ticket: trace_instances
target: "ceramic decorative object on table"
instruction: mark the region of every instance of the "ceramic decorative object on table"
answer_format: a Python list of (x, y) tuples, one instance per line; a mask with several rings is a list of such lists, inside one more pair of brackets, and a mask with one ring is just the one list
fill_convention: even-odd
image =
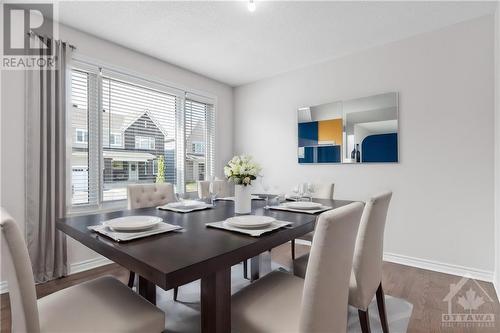
[(247, 214), (251, 212), (251, 182), (256, 179), (261, 170), (260, 165), (253, 161), (252, 156), (242, 155), (237, 155), (230, 160), (224, 168), (224, 173), (227, 179), (235, 184), (235, 198), (234, 203), (235, 209), (235, 213), (240, 214)]

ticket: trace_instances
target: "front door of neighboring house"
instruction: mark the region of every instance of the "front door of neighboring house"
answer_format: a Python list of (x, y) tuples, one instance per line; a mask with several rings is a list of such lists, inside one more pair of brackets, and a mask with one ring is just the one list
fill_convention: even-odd
[(129, 162), (129, 181), (137, 181), (138, 179), (138, 163), (136, 162)]

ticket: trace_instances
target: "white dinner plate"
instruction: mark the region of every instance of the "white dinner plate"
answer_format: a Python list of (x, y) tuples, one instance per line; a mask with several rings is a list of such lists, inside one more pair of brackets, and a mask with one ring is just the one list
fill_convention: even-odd
[(242, 228), (261, 228), (268, 227), (271, 223), (275, 221), (275, 218), (266, 216), (246, 215), (238, 216), (228, 218), (225, 222), (235, 227)]
[(103, 226), (104, 225), (114, 231), (138, 231), (150, 229), (159, 223), (163, 221), (163, 219), (159, 217), (153, 216), (127, 216), (109, 220), (103, 222)]
[(177, 202), (169, 203), (168, 205), (169, 207), (179, 209), (186, 209), (184, 210), (198, 208), (206, 206), (206, 203), (204, 202), (193, 200), (186, 200)]
[(320, 209), (322, 206), (322, 204), (314, 202), (296, 201), (298, 202), (292, 202), (284, 203), (284, 205), (288, 208), (294, 209), (309, 210)]

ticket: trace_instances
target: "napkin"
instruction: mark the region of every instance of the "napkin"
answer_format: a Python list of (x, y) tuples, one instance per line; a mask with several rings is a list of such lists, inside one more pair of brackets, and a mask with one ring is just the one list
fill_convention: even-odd
[(106, 236), (112, 239), (117, 242), (122, 242), (154, 235), (168, 232), (182, 229), (181, 226), (164, 223), (159, 223), (153, 227), (153, 228), (135, 232), (120, 232), (114, 231), (107, 227), (103, 225), (99, 225), (89, 226), (88, 229)]
[(225, 221), (206, 223), (206, 226), (209, 227), (228, 230), (245, 234), (255, 237), (261, 236), (263, 234), (282, 228), (288, 226), (292, 224), (291, 222), (281, 221), (276, 221), (272, 222), (269, 226), (262, 228), (241, 228), (233, 226)]

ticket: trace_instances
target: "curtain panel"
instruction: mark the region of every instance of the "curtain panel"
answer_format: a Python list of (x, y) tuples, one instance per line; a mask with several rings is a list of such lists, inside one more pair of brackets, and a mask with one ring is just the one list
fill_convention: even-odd
[[(26, 226), (26, 239), (36, 282), (43, 282), (63, 276), (68, 274), (66, 236), (56, 229), (56, 219), (65, 216), (66, 207), (67, 145), (66, 112), (70, 99), (67, 95), (70, 76), (71, 47), (63, 42), (38, 36), (31, 36), (41, 40), (48, 48), (52, 48), (56, 66), (52, 69), (34, 70), (28, 70), (26, 80), (26, 106), (25, 110), (26, 132), (25, 160)], [(39, 56), (47, 56), (47, 50), (42, 50)]]

